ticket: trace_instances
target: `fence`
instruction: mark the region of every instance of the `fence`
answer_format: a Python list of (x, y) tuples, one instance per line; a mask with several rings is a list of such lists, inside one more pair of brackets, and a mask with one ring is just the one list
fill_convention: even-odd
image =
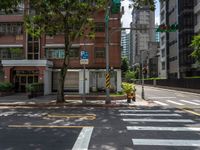
[(200, 78), (196, 78), (198, 79), (169, 79), (153, 80), (144, 80), (144, 84), (150, 85), (167, 86), (172, 87), (185, 88), (196, 89), (200, 89)]

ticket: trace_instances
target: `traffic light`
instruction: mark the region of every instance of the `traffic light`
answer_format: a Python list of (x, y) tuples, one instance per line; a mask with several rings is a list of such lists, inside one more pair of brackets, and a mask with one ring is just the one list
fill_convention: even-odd
[(120, 8), (121, 4), (120, 0), (112, 0), (111, 13), (114, 14), (118, 14), (120, 12)]
[(168, 25), (163, 24), (159, 25), (159, 26), (156, 31), (157, 32), (176, 32), (178, 29), (178, 25), (176, 24)]

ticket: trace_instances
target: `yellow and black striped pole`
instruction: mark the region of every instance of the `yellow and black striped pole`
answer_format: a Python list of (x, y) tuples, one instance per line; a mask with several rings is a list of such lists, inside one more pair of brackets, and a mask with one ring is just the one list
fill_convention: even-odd
[(108, 72), (106, 75), (106, 88), (110, 88), (110, 74)]

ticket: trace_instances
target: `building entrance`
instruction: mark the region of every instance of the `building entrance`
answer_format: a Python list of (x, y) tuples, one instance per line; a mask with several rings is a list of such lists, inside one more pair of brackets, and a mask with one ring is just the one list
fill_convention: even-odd
[(16, 71), (16, 75), (14, 77), (15, 88), (16, 92), (26, 92), (26, 88), (28, 85), (29, 84), (34, 83), (38, 83), (38, 72), (36, 71)]

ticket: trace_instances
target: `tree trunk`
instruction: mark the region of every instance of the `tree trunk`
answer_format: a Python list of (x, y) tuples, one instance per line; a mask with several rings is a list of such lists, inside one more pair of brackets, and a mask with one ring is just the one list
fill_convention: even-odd
[(64, 93), (64, 83), (67, 70), (67, 69), (64, 65), (61, 69), (59, 77), (58, 87), (57, 92), (57, 103), (64, 103), (65, 102)]
[(65, 45), (65, 49), (64, 47), (65, 52), (65, 56), (64, 58), (62, 67), (60, 73), (59, 78), (59, 82), (57, 83), (59, 83), (57, 91), (57, 103), (63, 103), (65, 102), (64, 93), (64, 84), (67, 71), (69, 62), (69, 51), (71, 46), (70, 42), (68, 27), (67, 23), (64, 20), (65, 28), (64, 33)]

